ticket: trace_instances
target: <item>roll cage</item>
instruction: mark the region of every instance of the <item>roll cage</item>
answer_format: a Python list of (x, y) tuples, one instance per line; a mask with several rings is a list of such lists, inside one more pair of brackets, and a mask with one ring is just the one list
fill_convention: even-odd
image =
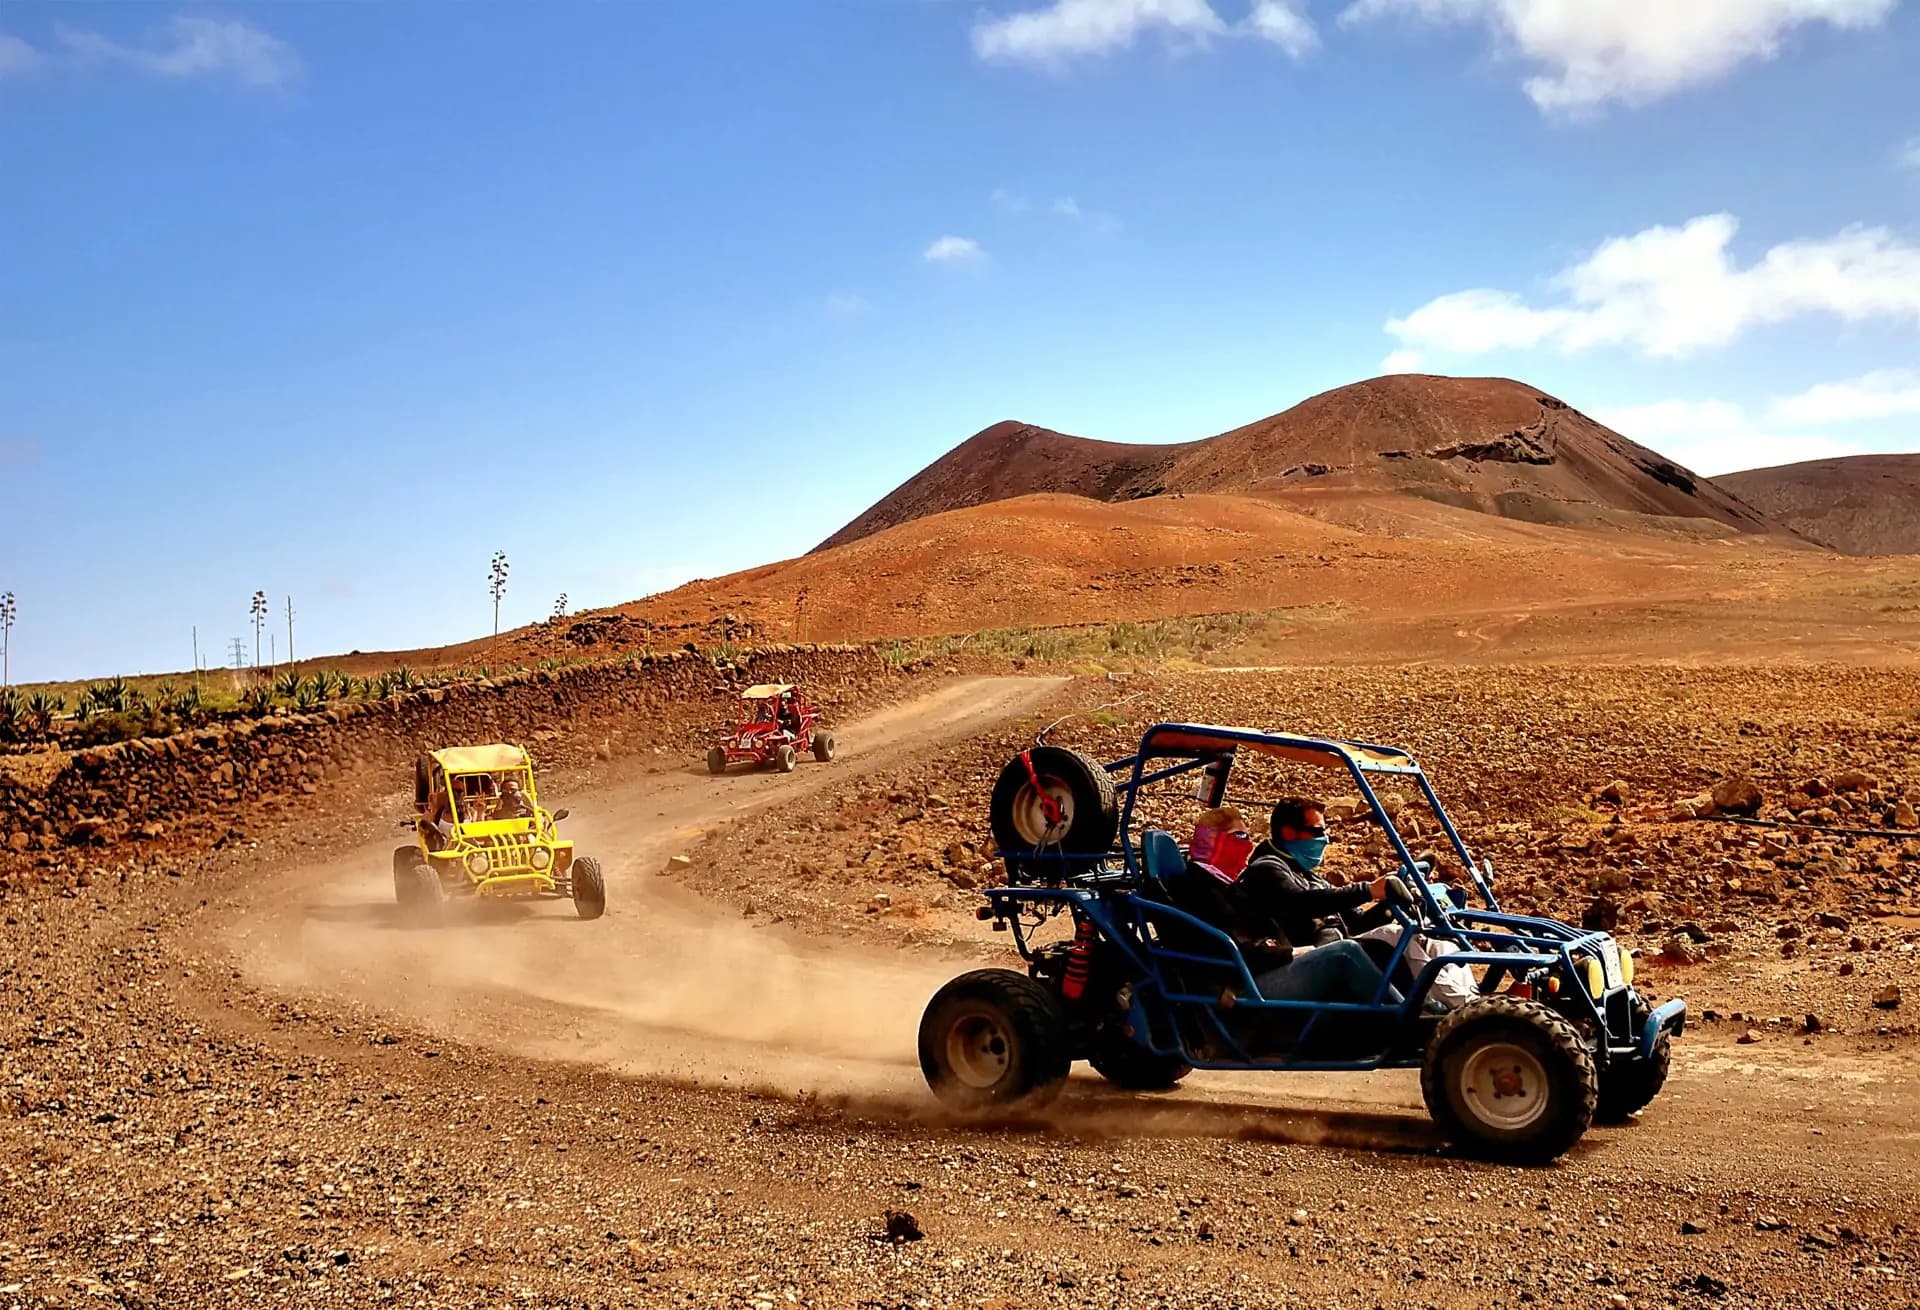
[[(1453, 963), (1484, 968), (1479, 990), (1489, 995), (1509, 980), (1553, 980), (1553, 997), (1572, 1020), (1592, 1023), (1598, 1060), (1647, 1058), (1662, 1030), (1684, 1026), (1685, 1002), (1669, 1001), (1634, 1032), (1630, 968), (1610, 936), (1543, 918), (1504, 913), (1492, 891), (1492, 862), (1478, 863), (1413, 755), (1398, 747), (1201, 724), (1161, 723), (1146, 730), (1134, 754), (1106, 765), (1120, 804), (1117, 848), (1091, 864), (1085, 854), (1002, 852), (1010, 885), (988, 889), (984, 917), (1009, 930), (1023, 959), (1036, 961), (1033, 932), (1066, 911), (1120, 952), (1134, 978), (1119, 995), (1135, 1040), (1151, 1051), (1203, 1068), (1354, 1069), (1419, 1065), (1420, 1053), (1383, 1040), (1379, 1054), (1348, 1059), (1259, 1058), (1249, 1054), (1223, 1021), (1223, 1011), (1248, 1009), (1306, 1016), (1289, 1048), (1303, 1051), (1326, 1016), (1415, 1021), (1440, 969)], [(1388, 908), (1403, 928), (1379, 989), (1368, 1004), (1266, 998), (1232, 937), (1171, 902), (1167, 882), (1186, 875), (1186, 860), (1170, 835), (1148, 831), (1133, 839), (1136, 803), (1143, 786), (1196, 771), (1208, 772), (1201, 799), (1209, 807), (1223, 803), (1235, 761), (1242, 750), (1347, 774), (1391, 845), (1417, 906)], [(1370, 783), (1373, 776), (1405, 779), (1419, 789), (1483, 904), (1473, 908), (1464, 888), (1438, 895)], [(1385, 995), (1417, 934), (1455, 944), (1456, 952), (1428, 960), (1398, 1006)], [(1195, 970), (1226, 981), (1207, 989), (1193, 981)], [(1186, 946), (1169, 945), (1169, 928)]]

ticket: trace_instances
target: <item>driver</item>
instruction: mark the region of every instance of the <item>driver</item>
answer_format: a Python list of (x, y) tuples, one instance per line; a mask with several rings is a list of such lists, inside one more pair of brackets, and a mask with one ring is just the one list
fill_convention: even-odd
[(498, 819), (522, 819), (535, 817), (535, 808), (527, 798), (518, 775), (508, 773), (500, 783), (500, 797), (493, 816)]
[[(1328, 844), (1324, 802), (1301, 797), (1287, 797), (1276, 802), (1271, 810), (1269, 839), (1256, 847), (1240, 880), (1249, 900), (1277, 922), (1295, 948), (1325, 945), (1391, 920), (1387, 900), (1410, 905), (1412, 896), (1396, 877), (1379, 877), (1368, 883), (1336, 886), (1318, 872)], [(1376, 910), (1362, 915), (1362, 907), (1374, 902)]]
[(798, 736), (801, 724), (799, 713), (795, 704), (795, 696), (791, 690), (780, 696), (778, 712), (778, 722), (781, 729), (791, 735)]

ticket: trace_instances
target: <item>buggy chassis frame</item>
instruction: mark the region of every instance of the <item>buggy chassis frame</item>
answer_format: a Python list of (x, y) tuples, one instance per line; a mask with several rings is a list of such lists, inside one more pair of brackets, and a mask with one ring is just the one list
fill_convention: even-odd
[[(1377, 1054), (1355, 1058), (1262, 1058), (1249, 1054), (1221, 1020), (1224, 1009), (1290, 1013), (1307, 1017), (1290, 1049), (1310, 1050), (1307, 1039), (1326, 1016), (1394, 1020), (1412, 1032), (1439, 969), (1451, 963), (1485, 967), (1480, 992), (1492, 995), (1506, 979), (1553, 982), (1554, 999), (1571, 1020), (1592, 1025), (1595, 1059), (1602, 1072), (1614, 1062), (1649, 1058), (1662, 1031), (1683, 1032), (1687, 1005), (1676, 998), (1651, 1011), (1637, 1035), (1633, 1033), (1631, 972), (1611, 937), (1544, 918), (1503, 913), (1491, 888), (1492, 863), (1478, 864), (1417, 761), (1397, 747), (1204, 725), (1160, 723), (1146, 731), (1134, 755), (1106, 764), (1121, 800), (1119, 848), (1089, 869), (1087, 855), (1002, 852), (1010, 885), (986, 889), (989, 904), (980, 914), (1011, 934), (1022, 959), (1035, 960), (1034, 932), (1063, 912), (1088, 925), (1126, 958), (1137, 978), (1120, 991), (1129, 1033), (1144, 1049), (1203, 1069), (1356, 1070), (1421, 1065), (1420, 1045), (1384, 1040)], [(1390, 911), (1403, 929), (1375, 997), (1366, 1004), (1266, 998), (1230, 936), (1151, 893), (1165, 886), (1148, 873), (1141, 843), (1131, 841), (1137, 794), (1149, 784), (1201, 769), (1212, 770), (1211, 804), (1222, 801), (1235, 759), (1241, 748), (1347, 773), (1398, 856), (1400, 876), (1418, 896), (1418, 915), (1396, 905)], [(1419, 788), (1485, 907), (1470, 908), (1463, 888), (1439, 897), (1380, 801), (1369, 776), (1404, 778)], [(1398, 1006), (1385, 995), (1416, 933), (1455, 944), (1458, 951), (1428, 960)], [(1184, 964), (1222, 972), (1230, 981), (1225, 993), (1195, 992), (1166, 967)], [(1161, 925), (1173, 925), (1219, 949), (1217, 955), (1175, 950), (1162, 941)]]

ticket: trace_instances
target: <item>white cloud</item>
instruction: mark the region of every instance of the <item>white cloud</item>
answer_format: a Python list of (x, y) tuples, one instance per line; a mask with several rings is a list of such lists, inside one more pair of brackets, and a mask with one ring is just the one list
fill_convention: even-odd
[(39, 53), (25, 40), (0, 31), (0, 77), (26, 72), (34, 67), (40, 60)]
[(1842, 30), (1858, 30), (1878, 25), (1894, 10), (1898, 0), (1355, 0), (1340, 16), (1347, 25), (1396, 15), (1436, 22), (1484, 24), (1501, 50), (1543, 70), (1524, 82), (1526, 93), (1544, 111), (1587, 112), (1612, 101), (1635, 106), (1720, 78), (1744, 63), (1774, 59), (1788, 33), (1806, 24), (1825, 23)]
[(230, 76), (244, 84), (264, 88), (281, 87), (299, 78), (302, 63), (290, 45), (243, 21), (177, 15), (161, 29), (159, 42), (148, 46), (126, 45), (91, 31), (60, 26), (55, 30), (61, 41), (78, 57), (125, 63), (155, 75), (174, 78)]
[(1768, 413), (1775, 421), (1817, 423), (1852, 422), (1920, 415), (1920, 372), (1909, 368), (1873, 371), (1856, 379), (1818, 384), (1799, 394), (1773, 398)]
[(849, 318), (861, 316), (872, 309), (871, 302), (865, 297), (857, 293), (847, 292), (833, 292), (826, 297), (825, 308), (829, 315), (840, 318)]
[(1058, 68), (1074, 60), (1112, 54), (1132, 46), (1143, 34), (1156, 33), (1174, 49), (1203, 48), (1217, 37), (1247, 37), (1268, 40), (1297, 61), (1318, 45), (1317, 34), (1302, 10), (1303, 0), (1255, 0), (1244, 19), (1230, 25), (1208, 0), (1053, 0), (1041, 7), (979, 22), (971, 31), (975, 53), (984, 60)]
[(1559, 303), (1537, 308), (1511, 292), (1478, 288), (1442, 296), (1385, 326), (1405, 346), (1466, 355), (1551, 345), (1566, 353), (1602, 346), (1624, 346), (1649, 356), (1673, 358), (1730, 342), (1750, 328), (1817, 312), (1853, 321), (1877, 318), (1920, 322), (1920, 248), (1906, 243), (1884, 228), (1851, 227), (1829, 238), (1792, 241), (1773, 246), (1747, 267), (1736, 267), (1728, 248), (1739, 224), (1731, 215), (1697, 217), (1680, 228), (1658, 227), (1604, 242), (1588, 259), (1561, 272), (1550, 285), (1563, 294)]
[(935, 239), (923, 252), (923, 261), (935, 263), (969, 263), (985, 260), (985, 252), (977, 241), (971, 238), (948, 235), (944, 235)]
[(1031, 210), (1032, 204), (1027, 197), (1001, 189), (995, 189), (991, 195), (991, 201), (994, 207), (1002, 212), (1010, 214), (1023, 214)]
[(1896, 162), (1901, 168), (1920, 170), (1920, 135), (1905, 142), (1896, 154)]
[(1251, 34), (1279, 46), (1287, 56), (1298, 62), (1319, 47), (1319, 37), (1314, 27), (1295, 0), (1257, 0), (1243, 27)]
[(1625, 436), (1709, 477), (1746, 469), (1859, 453), (1862, 446), (1821, 433), (1781, 431), (1753, 422), (1740, 405), (1720, 400), (1664, 400), (1650, 403), (1595, 410), (1591, 416)]
[(1380, 373), (1386, 375), (1411, 373), (1420, 371), (1424, 363), (1424, 357), (1419, 351), (1407, 349), (1392, 351), (1380, 364)]

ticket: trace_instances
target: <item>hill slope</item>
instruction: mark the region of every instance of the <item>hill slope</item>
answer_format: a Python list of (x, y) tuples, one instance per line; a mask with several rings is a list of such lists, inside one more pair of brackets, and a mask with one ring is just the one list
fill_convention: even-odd
[(1713, 480), (1720, 486), (1811, 540), (1848, 554), (1920, 554), (1920, 453), (1832, 458), (1727, 474)]
[(1778, 528), (1727, 491), (1599, 424), (1559, 400), (1513, 380), (1401, 375), (1360, 382), (1315, 396), (1281, 413), (1208, 439), (1162, 446), (1092, 441), (1010, 421), (983, 430), (929, 466), (825, 541), (824, 549), (927, 515), (1042, 491), (1113, 501), (1195, 492), (1282, 495), (1305, 488), (1407, 493), (1505, 517), (1542, 522), (1589, 522), (1609, 511), (1663, 518), (1706, 519), (1739, 532), (1773, 532)]

